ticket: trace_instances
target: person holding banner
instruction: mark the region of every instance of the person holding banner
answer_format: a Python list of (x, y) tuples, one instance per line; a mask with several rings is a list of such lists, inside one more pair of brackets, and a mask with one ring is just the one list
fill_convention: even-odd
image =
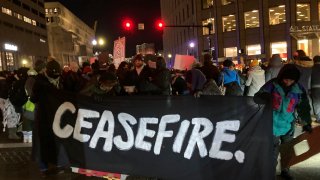
[[(274, 147), (274, 169), (276, 169), (277, 164), (277, 160), (279, 153), (279, 146), (292, 140), (293, 138), (295, 126), (295, 112), (297, 112), (303, 126), (303, 131), (312, 132), (311, 121), (310, 108), (309, 102), (306, 91), (302, 85), (298, 83), (300, 76), (300, 72), (295, 65), (291, 64), (286, 64), (280, 71), (277, 77), (269, 81), (261, 87), (261, 88), (254, 96), (254, 101), (258, 104), (267, 104), (272, 98), (273, 116), (273, 125)], [(281, 176), (285, 179), (294, 179), (289, 173), (289, 169), (281, 169)]]

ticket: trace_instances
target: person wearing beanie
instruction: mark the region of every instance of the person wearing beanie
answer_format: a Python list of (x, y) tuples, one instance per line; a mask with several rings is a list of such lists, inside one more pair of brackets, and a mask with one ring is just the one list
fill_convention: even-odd
[(265, 83), (265, 72), (259, 65), (259, 64), (258, 60), (253, 60), (250, 64), (250, 68), (247, 74), (247, 78), (245, 86), (246, 85), (248, 88), (248, 93), (245, 95), (250, 96), (254, 96), (254, 95)]
[(314, 115), (315, 113), (316, 118), (316, 122), (320, 123), (320, 77), (320, 56), (316, 56), (313, 58), (314, 64), (314, 65), (312, 69), (311, 80), (311, 94), (313, 105)]
[[(265, 104), (270, 103), (270, 99), (273, 111), (273, 125), (274, 147), (274, 170), (276, 173), (277, 160), (279, 153), (279, 146), (292, 140), (293, 138), (295, 127), (295, 111), (301, 120), (302, 130), (310, 133), (312, 132), (311, 121), (310, 108), (309, 102), (306, 91), (302, 85), (298, 83), (300, 76), (300, 72), (298, 68), (293, 64), (288, 64), (283, 66), (279, 73), (277, 77), (269, 81), (264, 85), (261, 88), (254, 96), (254, 101), (258, 104)], [(281, 170), (281, 176), (286, 179), (292, 179), (288, 168), (286, 168)]]
[(265, 73), (265, 80), (266, 82), (274, 78), (276, 78), (279, 72), (283, 65), (282, 61), (283, 61), (279, 54), (273, 54), (270, 60), (269, 59), (269, 63)]

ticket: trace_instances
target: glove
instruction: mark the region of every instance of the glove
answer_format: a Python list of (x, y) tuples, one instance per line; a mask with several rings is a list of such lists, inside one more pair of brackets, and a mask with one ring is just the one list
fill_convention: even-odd
[(312, 133), (312, 128), (310, 124), (306, 125), (304, 125), (302, 129), (303, 133), (304, 132)]

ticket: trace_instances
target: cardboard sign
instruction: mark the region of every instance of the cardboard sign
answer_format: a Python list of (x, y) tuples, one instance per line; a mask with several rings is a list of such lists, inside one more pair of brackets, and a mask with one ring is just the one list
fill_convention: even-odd
[(179, 70), (190, 70), (192, 65), (195, 62), (195, 58), (193, 56), (183, 55), (176, 54), (174, 63), (174, 67), (172, 68)]
[[(306, 160), (311, 157), (319, 153), (320, 153), (320, 145), (319, 141), (320, 133), (320, 126), (313, 128), (313, 130), (311, 134), (307, 132), (304, 133), (298, 136), (288, 143), (286, 143), (280, 146), (281, 162), (281, 166), (282, 168), (286, 168), (294, 165)], [(308, 144), (310, 149), (304, 153), (300, 155), (296, 155), (294, 148), (294, 146), (302, 142), (306, 140)]]

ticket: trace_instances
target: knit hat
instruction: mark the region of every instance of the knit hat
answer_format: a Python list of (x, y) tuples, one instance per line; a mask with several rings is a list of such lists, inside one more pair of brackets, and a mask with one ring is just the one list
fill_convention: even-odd
[(300, 72), (298, 68), (293, 64), (287, 64), (283, 66), (280, 71), (277, 78), (280, 82), (281, 81), (284, 79), (288, 79), (295, 80), (295, 82), (298, 82), (300, 78)]
[(37, 70), (31, 69), (27, 71), (28, 76), (34, 76), (38, 74), (36, 71)]
[(34, 68), (38, 73), (45, 68), (46, 68), (46, 63), (42, 60), (37, 60), (35, 63), (35, 67)]
[(320, 56), (316, 55), (318, 56), (314, 56), (313, 60), (315, 64), (316, 63), (320, 63)]
[(254, 67), (259, 66), (259, 61), (257, 60), (252, 60), (251, 64), (250, 62), (250, 67)]
[(59, 63), (55, 60), (52, 60), (48, 62), (46, 67), (47, 69), (47, 73), (49, 77), (54, 77), (52, 78), (59, 76), (61, 72), (61, 68)]

